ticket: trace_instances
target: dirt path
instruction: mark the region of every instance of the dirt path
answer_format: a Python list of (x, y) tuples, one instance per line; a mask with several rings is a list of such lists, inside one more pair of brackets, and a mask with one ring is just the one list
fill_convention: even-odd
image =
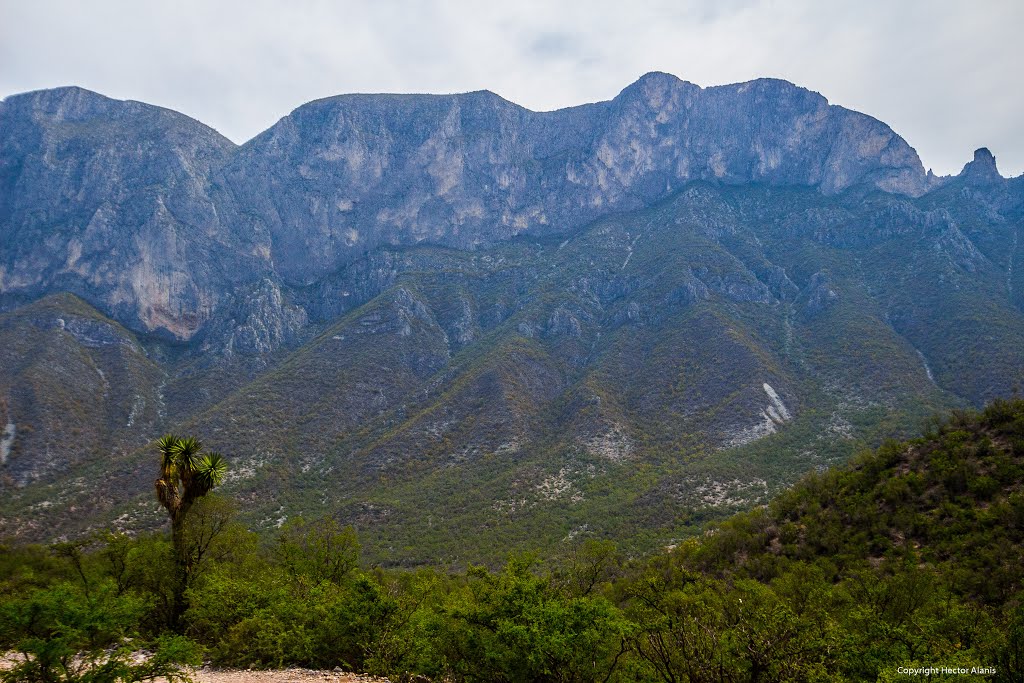
[[(383, 678), (345, 672), (338, 669), (332, 671), (295, 668), (276, 670), (216, 669), (206, 667), (192, 671), (192, 677), (195, 683), (390, 683), (387, 678)], [(19, 660), (13, 653), (0, 654), (0, 671), (14, 667)]]
[(203, 668), (193, 674), (194, 680), (198, 683), (325, 683), (388, 683), (388, 679), (342, 672), (340, 670), (330, 671), (301, 669), (265, 670), (213, 669)]

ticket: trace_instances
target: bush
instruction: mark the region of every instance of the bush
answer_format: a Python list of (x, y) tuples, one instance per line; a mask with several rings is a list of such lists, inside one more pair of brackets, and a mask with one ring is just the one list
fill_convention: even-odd
[[(43, 681), (50, 683), (93, 683), (120, 681), (127, 683), (163, 678), (169, 682), (190, 680), (185, 667), (200, 664), (200, 650), (195, 644), (180, 636), (160, 637), (150, 644), (138, 638), (138, 625), (146, 609), (145, 602), (137, 597), (118, 595), (115, 582), (108, 581), (84, 587), (64, 582), (32, 592), (23, 598), (6, 601), (0, 608), (0, 621), (4, 642), (11, 643), (20, 657), (20, 664), (0, 674), (3, 683), (25, 683)], [(148, 646), (156, 648), (149, 657), (138, 663), (133, 653)]]

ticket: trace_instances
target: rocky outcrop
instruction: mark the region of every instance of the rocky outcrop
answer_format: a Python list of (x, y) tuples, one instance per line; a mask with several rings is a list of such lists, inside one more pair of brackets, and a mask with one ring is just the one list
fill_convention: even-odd
[(227, 315), (207, 332), (206, 350), (219, 351), (229, 357), (236, 354), (260, 356), (268, 354), (299, 339), (308, 322), (306, 311), (286, 300), (278, 284), (269, 278), (265, 278), (251, 287), (235, 292), (234, 305), (226, 310)]
[(976, 150), (972, 161), (965, 165), (958, 177), (972, 184), (985, 185), (990, 185), (1005, 182), (997, 170), (996, 159), (988, 149), (983, 147)]

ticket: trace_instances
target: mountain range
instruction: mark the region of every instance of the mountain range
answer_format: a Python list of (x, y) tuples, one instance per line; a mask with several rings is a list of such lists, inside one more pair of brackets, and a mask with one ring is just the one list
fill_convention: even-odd
[(1024, 216), (1024, 177), (1004, 179), (988, 149), (980, 149), (957, 177), (935, 177), (889, 126), (787, 82), (769, 79), (708, 89), (652, 72), (607, 102), (533, 113), (488, 92), (453, 95), (344, 95), (305, 104), (241, 147), (180, 113), (70, 87), (15, 95), (0, 102), (0, 413), (0, 534), (36, 540), (78, 536), (102, 525), (138, 529), (162, 523), (151, 489), (157, 466), (151, 441), (165, 431), (194, 434), (230, 458), (228, 490), (254, 527), (273, 528), (290, 517), (328, 515), (357, 527), (372, 561), (401, 564), (475, 561), (583, 535), (614, 538), (637, 550), (671, 543), (711, 518), (760, 503), (808, 470), (821, 469), (885, 438), (913, 433), (936, 410), (983, 403), (1016, 392), (1024, 369), (1024, 283), (1018, 261)]

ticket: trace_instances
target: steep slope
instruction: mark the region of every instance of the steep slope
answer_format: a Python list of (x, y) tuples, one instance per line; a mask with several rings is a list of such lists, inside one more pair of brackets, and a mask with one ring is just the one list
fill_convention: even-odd
[(161, 331), (175, 338), (189, 339), (197, 331), (235, 283), (266, 270), (266, 255), (259, 234), (221, 218), (221, 207), (227, 200), (215, 174), (235, 146), (211, 129), (176, 112), (136, 102), (115, 101), (79, 88), (63, 88), (8, 97), (0, 105), (0, 293), (9, 302), (59, 291), (72, 291), (135, 331)]
[(134, 335), (71, 295), (54, 295), (0, 317), (0, 420), (6, 427), (0, 446), (0, 466), (5, 487), (26, 485), (32, 481), (62, 475), (82, 463), (108, 460), (130, 453), (154, 437), (161, 418), (162, 400), (158, 388), (164, 373), (148, 359)]
[(732, 518), (669, 550), (634, 564), (630, 579), (613, 578), (614, 591), (639, 626), (640, 636), (631, 642), (651, 677), (663, 680), (819, 680), (896, 681), (916, 676), (1011, 681), (1022, 677), (1024, 554), (1024, 400), (995, 401), (982, 412), (960, 411), (934, 422), (923, 438), (887, 444), (862, 454), (848, 465), (808, 476), (765, 506)]
[(238, 197), (255, 210), (273, 237), (275, 265), (288, 282), (309, 282), (381, 244), (415, 244), (423, 240), (467, 249), (524, 233), (539, 235), (568, 232), (610, 212), (642, 207), (667, 196), (691, 180), (812, 186), (832, 194), (859, 183), (916, 196), (930, 187), (916, 153), (887, 126), (864, 115), (828, 105), (824, 97), (782, 81), (764, 79), (743, 84), (704, 89), (666, 74), (652, 73), (633, 84), (612, 101), (546, 113), (530, 112), (486, 91), (454, 96), (346, 95), (306, 104), (243, 147), (226, 172)]
[(275, 284), (310, 285), (379, 246), (432, 242), (460, 248), (486, 247), (518, 234), (569, 233), (608, 213), (647, 206), (694, 180), (810, 186), (830, 195), (860, 183), (916, 197), (932, 186), (915, 152), (887, 126), (867, 116), (829, 105), (823, 97), (783, 81), (767, 80), (705, 89), (657, 72), (644, 77), (609, 102), (544, 113), (531, 112), (486, 92), (450, 96), (346, 95), (306, 104), (240, 149), (204, 125), (174, 112), (136, 102), (120, 102), (74, 87), (9, 96), (0, 106), (0, 300), (8, 306), (55, 291), (72, 291), (136, 332), (160, 331), (179, 340), (192, 339), (225, 309), (240, 305), (230, 294), (269, 277)]
[[(931, 411), (1009, 394), (1024, 369), (1024, 316), (1009, 303), (1004, 269), (980, 252), (964, 260), (971, 238), (949, 239), (959, 228), (949, 212), (929, 208), (932, 196), (912, 200), (869, 190), (828, 197), (812, 189), (694, 184), (650, 208), (602, 219), (569, 238), (520, 238), (473, 253), (428, 246), (376, 252), (308, 288), (289, 290), (290, 301), (310, 305), (316, 320), (347, 309), (313, 340), (235, 391), (218, 387), (220, 375), (197, 369), (186, 378), (175, 428), (202, 435), (212, 447), (233, 455), (229, 491), (243, 498), (251, 522), (271, 526), (292, 515), (331, 514), (361, 529), (370, 556), (381, 562), (430, 562), (495, 557), (512, 545), (549, 546), (580, 532), (630, 539), (639, 550), (684, 534), (702, 520), (762, 501), (807, 470), (825, 467), (888, 435), (911, 433)], [(150, 456), (138, 454), (123, 466), (118, 494), (76, 522), (85, 526), (113, 516), (135, 526), (158, 520), (149, 502)], [(13, 529), (55, 523), (59, 508), (28, 508), (61, 495), (61, 481), (21, 493), (7, 508)], [(203, 386), (227, 396), (186, 407)], [(1009, 230), (989, 236), (996, 252), (1013, 240)], [(100, 471), (93, 462), (78, 474)]]
[(873, 452), (864, 453), (848, 465), (806, 478), (763, 509), (738, 516), (722, 524), (714, 535), (682, 552), (693, 566), (718, 574), (749, 575), (766, 581), (796, 562), (827, 563), (838, 576), (868, 564), (897, 569), (911, 559), (914, 566), (932, 568), (956, 594), (999, 606), (1024, 588), (1024, 489), (1024, 400), (996, 401), (979, 413), (964, 410), (934, 424), (926, 436), (906, 442), (889, 442)]

